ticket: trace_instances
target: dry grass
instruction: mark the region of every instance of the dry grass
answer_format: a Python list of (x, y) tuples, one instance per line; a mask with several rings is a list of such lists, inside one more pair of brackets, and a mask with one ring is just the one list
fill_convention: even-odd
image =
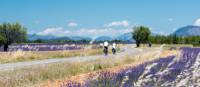
[(162, 57), (169, 57), (167, 56), (172, 55), (179, 56), (180, 55), (180, 51), (176, 50), (164, 50), (160, 55), (160, 57), (164, 58)]
[(76, 56), (86, 56), (100, 54), (104, 53), (102, 51), (102, 49), (80, 49), (82, 50), (78, 50), (62, 51), (24, 51), (8, 52), (0, 52), (0, 63), (4, 63), (17, 62), (25, 61), (40, 60), (44, 59), (59, 58), (73, 57)]

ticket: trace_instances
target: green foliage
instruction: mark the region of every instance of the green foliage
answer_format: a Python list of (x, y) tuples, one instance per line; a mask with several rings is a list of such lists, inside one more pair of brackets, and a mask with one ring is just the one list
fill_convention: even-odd
[(158, 44), (164, 44), (162, 43), (171, 44), (192, 44), (196, 46), (200, 46), (200, 36), (193, 36), (181, 37), (174, 35), (170, 35), (166, 36), (162, 35), (158, 35), (154, 36), (150, 36), (149, 39), (151, 43)]
[(139, 27), (134, 27), (134, 30), (132, 34), (133, 34), (133, 38), (136, 42), (138, 48), (139, 47), (141, 43), (145, 43), (149, 42), (149, 37), (151, 33), (150, 29), (147, 27), (141, 26), (137, 26)]
[(0, 46), (3, 45), (4, 41), (5, 41), (2, 35), (0, 35)]
[(41, 39), (36, 39), (38, 40), (34, 40), (33, 43), (41, 43), (45, 42)]
[(0, 24), (0, 43), (4, 45), (4, 50), (7, 50), (8, 46), (9, 45), (13, 43), (18, 43), (26, 41), (27, 35), (26, 28), (24, 28), (21, 24), (17, 23), (4, 23)]

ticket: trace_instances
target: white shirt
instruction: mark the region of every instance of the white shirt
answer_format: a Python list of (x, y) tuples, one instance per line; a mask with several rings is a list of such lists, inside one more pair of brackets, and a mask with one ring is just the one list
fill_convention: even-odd
[(113, 43), (112, 47), (115, 48), (116, 48), (116, 43)]
[(104, 42), (104, 46), (108, 46), (108, 42), (106, 42), (108, 41)]

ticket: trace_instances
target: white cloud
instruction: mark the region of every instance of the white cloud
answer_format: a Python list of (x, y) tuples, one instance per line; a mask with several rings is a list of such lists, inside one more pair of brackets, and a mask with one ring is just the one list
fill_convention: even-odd
[(39, 35), (43, 35), (41, 36), (49, 35), (60, 36), (64, 36), (64, 35), (69, 33), (69, 31), (65, 30), (61, 27), (57, 27), (53, 28), (48, 28), (43, 31), (42, 31), (36, 34)]
[(77, 32), (73, 32), (76, 33), (79, 35), (81, 35), (85, 36), (86, 35), (94, 37), (101, 36), (112, 36), (110, 37), (115, 36), (117, 36), (125, 33), (130, 32), (133, 30), (131, 29), (116, 29), (110, 28), (96, 29), (83, 29), (85, 28), (81, 29)]
[(173, 22), (175, 20), (173, 18), (169, 18), (168, 20), (169, 22)]
[(121, 21), (114, 21), (108, 24), (107, 24), (103, 26), (109, 27), (118, 26), (122, 26), (126, 27), (129, 26), (129, 22), (125, 20)]
[(84, 36), (91, 37), (106, 36), (112, 36), (110, 37), (114, 36), (117, 36), (125, 33), (130, 32), (133, 30), (131, 29), (119, 29), (107, 28), (91, 29), (85, 28), (74, 30), (68, 30), (62, 28), (62, 27), (59, 27), (55, 28), (48, 28), (43, 31), (42, 31), (36, 34), (40, 35), (44, 35), (42, 36), (47, 35), (62, 36)]
[(159, 35), (165, 35), (165, 36), (169, 35), (169, 33), (163, 32), (152, 32)]
[(69, 23), (68, 24), (69, 27), (74, 27), (78, 26), (78, 24), (74, 22), (71, 22)]
[(194, 22), (194, 25), (199, 26), (200, 26), (200, 18), (198, 19)]

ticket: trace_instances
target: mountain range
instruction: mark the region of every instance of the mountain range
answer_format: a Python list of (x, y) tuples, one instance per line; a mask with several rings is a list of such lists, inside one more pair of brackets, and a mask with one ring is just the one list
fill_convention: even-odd
[(180, 28), (176, 30), (173, 34), (176, 34), (178, 36), (200, 36), (200, 26), (199, 26), (187, 25), (189, 26), (185, 26)]
[[(44, 36), (35, 34), (30, 35), (29, 33), (28, 38), (30, 40), (35, 40), (39, 39), (46, 40), (76, 40), (74, 41), (83, 40), (92, 40), (92, 38), (88, 37), (78, 36), (74, 36), (68, 37), (70, 36), (58, 37), (50, 35), (49, 35)], [(95, 41), (106, 41), (117, 40), (128, 41), (133, 42), (134, 40), (133, 41), (131, 31), (130, 33), (126, 33), (116, 37), (102, 36), (98, 36), (100, 37), (95, 38)]]
[(46, 40), (51, 40), (55, 39), (60, 40), (90, 40), (92, 39), (88, 37), (76, 36), (67, 37), (67, 36), (62, 37), (58, 37), (51, 35), (44, 35), (46, 36), (34, 34), (29, 34), (28, 37), (29, 40), (35, 40), (39, 39)]
[[(92, 40), (92, 38), (88, 37), (78, 36), (62, 37), (58, 37), (50, 35), (43, 36), (35, 34), (31, 34), (33, 35), (28, 35), (29, 40), (35, 40), (39, 39), (48, 40), (56, 39), (59, 40)], [(200, 36), (200, 26), (199, 26), (187, 25), (189, 26), (185, 26), (178, 29), (174, 32), (171, 34), (176, 34), (178, 36)], [(130, 31), (129, 33), (125, 33), (116, 37), (102, 36), (95, 38), (95, 41), (102, 41), (109, 40), (107, 41), (112, 40), (118, 40), (127, 41), (134, 42), (134, 40), (132, 38), (132, 34)], [(152, 33), (152, 35), (156, 35), (158, 34)]]

